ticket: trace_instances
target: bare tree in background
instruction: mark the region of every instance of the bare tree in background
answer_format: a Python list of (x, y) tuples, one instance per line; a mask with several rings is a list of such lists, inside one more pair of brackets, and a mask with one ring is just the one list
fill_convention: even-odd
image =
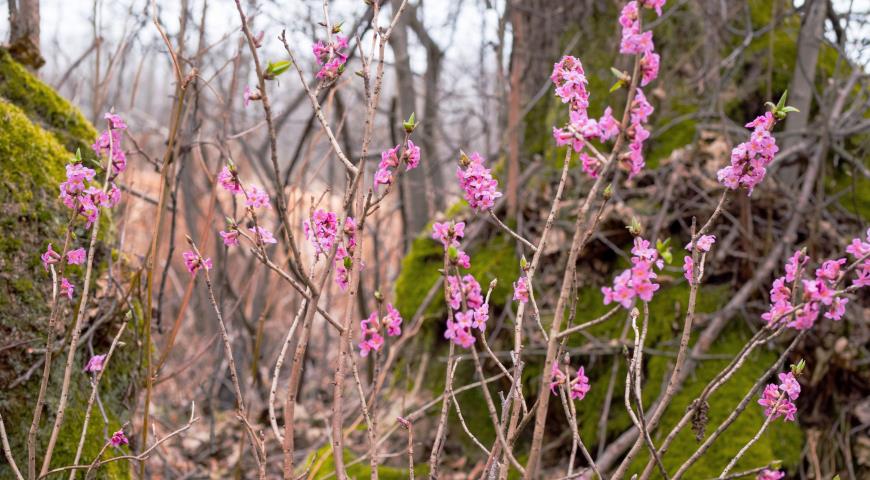
[(40, 27), (39, 0), (8, 0), (10, 28), (9, 49), (11, 54), (17, 61), (34, 70), (40, 68), (45, 62), (40, 52)]

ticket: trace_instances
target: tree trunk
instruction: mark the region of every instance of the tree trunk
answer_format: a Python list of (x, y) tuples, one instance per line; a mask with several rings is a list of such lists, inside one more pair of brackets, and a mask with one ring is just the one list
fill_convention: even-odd
[(45, 62), (40, 52), (40, 29), (39, 0), (8, 0), (10, 26), (9, 51), (15, 60), (32, 70), (38, 70)]

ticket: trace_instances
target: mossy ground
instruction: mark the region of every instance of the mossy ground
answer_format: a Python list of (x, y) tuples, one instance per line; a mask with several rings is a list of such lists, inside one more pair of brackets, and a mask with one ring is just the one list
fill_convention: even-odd
[[(40, 372), (12, 390), (8, 386), (32, 366), (40, 356), (27, 350), (44, 347), (49, 306), (51, 276), (43, 269), (39, 256), (49, 242), (53, 242), (56, 250), (60, 250), (69, 213), (58, 200), (58, 185), (64, 178), (64, 166), (79, 148), (87, 163), (93, 163), (94, 156), (89, 147), (97, 133), (73, 106), (11, 59), (7, 52), (0, 48), (0, 208), (0, 335), (5, 346), (23, 342), (5, 351), (0, 361), (0, 409), (3, 413), (13, 452), (20, 467), (26, 467), (24, 438), (29, 427), (33, 405), (39, 386)], [(137, 328), (134, 324), (125, 335), (127, 346), (117, 350), (101, 384), (100, 396), (110, 423), (107, 427), (98, 408), (94, 409), (84, 451), (83, 461), (91, 461), (111, 433), (118, 429), (126, 408), (123, 404), (134, 368), (134, 333)], [(81, 350), (76, 359), (66, 419), (53, 456), (52, 467), (71, 464), (77, 446), (90, 386), (82, 368), (88, 354)], [(47, 408), (41, 428), (42, 451), (53, 420), (66, 353), (56, 352), (50, 381)], [(94, 350), (105, 351), (119, 326), (118, 321), (110, 321), (98, 329), (93, 338)], [(99, 471), (100, 478), (129, 478), (128, 465), (118, 462)], [(95, 266), (98, 272), (105, 269), (108, 250), (101, 241), (97, 248)], [(82, 270), (71, 266), (66, 274), (81, 293)], [(111, 220), (105, 215), (100, 223), (100, 240), (111, 238)], [(60, 318), (66, 331), (73, 320), (73, 303)], [(0, 465), (0, 478), (7, 478), (11, 474), (5, 461)], [(79, 228), (75, 245), (83, 244), (87, 232)], [(96, 290), (96, 278), (90, 287)]]

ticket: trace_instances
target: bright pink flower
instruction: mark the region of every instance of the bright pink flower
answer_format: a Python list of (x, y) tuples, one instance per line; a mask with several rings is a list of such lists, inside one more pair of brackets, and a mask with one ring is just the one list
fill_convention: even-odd
[(343, 73), (347, 59), (346, 51), (348, 47), (347, 37), (340, 35), (336, 35), (334, 41), (330, 43), (325, 43), (321, 41), (316, 42), (312, 48), (316, 60), (321, 67), (316, 76), (318, 79), (333, 80)]
[(591, 388), (588, 377), (585, 374), (584, 369), (581, 365), (578, 370), (575, 379), (571, 381), (570, 398), (576, 400), (583, 400), (588, 392)]
[(795, 421), (796, 407), (785, 393), (780, 391), (780, 388), (775, 384), (772, 383), (767, 385), (761, 397), (758, 401), (759, 404), (765, 407), (765, 415), (774, 419), (784, 416), (786, 421)]
[(462, 300), (464, 299), (467, 307), (473, 309), (478, 308), (484, 304), (484, 299), (480, 285), (472, 274), (467, 274), (462, 277), (461, 281), (457, 277), (452, 275), (447, 277), (450, 307), (455, 310), (462, 308)]
[(223, 240), (225, 246), (229, 247), (239, 245), (239, 231), (235, 228), (231, 228), (227, 231), (220, 231), (219, 233)]
[(529, 300), (529, 295), (528, 280), (526, 276), (522, 274), (518, 280), (513, 283), (514, 291), (513, 300), (518, 301), (521, 303), (527, 303)]
[(828, 260), (824, 262), (821, 267), (816, 270), (816, 277), (825, 279), (831, 281), (836, 280), (840, 272), (842, 266), (846, 264), (847, 258), (841, 258), (836, 260)]
[(770, 298), (773, 303), (788, 302), (791, 298), (791, 291), (786, 285), (784, 277), (781, 277), (776, 279), (773, 283), (773, 287), (770, 291)]
[(647, 8), (654, 9), (659, 17), (662, 15), (662, 8), (665, 4), (667, 0), (640, 0), (641, 5)]
[(64, 277), (61, 278), (60, 289), (61, 293), (66, 295), (70, 299), (72, 299), (74, 295), (74, 286), (70, 283), (68, 279)]
[(91, 357), (85, 366), (84, 371), (90, 373), (95, 373), (99, 372), (103, 370), (106, 356), (105, 353), (101, 355), (96, 355)]
[(446, 249), (451, 246), (457, 247), (461, 244), (459, 242), (464, 236), (464, 232), (465, 222), (452, 223), (445, 222), (441, 223), (433, 223), (433, 231), (431, 237), (435, 240), (440, 241)]
[(128, 445), (129, 441), (125, 434), (123, 430), (118, 430), (113, 434), (111, 438), (110, 443), (113, 447), (119, 447), (122, 445)]
[(261, 208), (259, 207), (271, 208), (269, 196), (264, 190), (257, 186), (253, 185), (247, 189), (246, 205), (252, 208)]
[(303, 224), (304, 233), (306, 238), (311, 241), (317, 254), (329, 252), (333, 246), (337, 235), (337, 214), (319, 209), (313, 213), (311, 220), (305, 220)]
[(108, 122), (108, 129), (102, 132), (92, 146), (92, 148), (98, 157), (111, 155), (111, 160), (113, 169), (116, 175), (122, 172), (126, 169), (126, 156), (121, 145), (123, 132), (127, 127), (125, 123), (120, 116), (110, 113), (106, 113), (104, 117)]
[(409, 138), (407, 148), (405, 154), (406, 169), (411, 170), (417, 168), (419, 165), (421, 155), (419, 146), (416, 146)]
[(475, 211), (484, 211), (492, 208), (496, 199), (503, 195), (497, 191), (498, 183), (492, 176), (490, 169), (484, 167), (484, 159), (476, 151), (469, 156), (469, 164), (466, 168), (458, 167), (456, 175), (460, 182), (460, 186), (464, 192), (464, 198)]
[(772, 304), (770, 310), (762, 314), (761, 318), (765, 320), (768, 326), (773, 326), (783, 320), (784, 316), (792, 312), (793, 306), (786, 300), (782, 300)]
[(613, 116), (611, 107), (607, 106), (603, 115), (598, 121), (598, 125), (600, 130), (599, 138), (603, 143), (615, 137), (619, 134), (620, 124)]
[[(702, 235), (696, 243), (698, 250), (704, 252), (709, 252), (711, 247), (715, 243), (716, 239), (715, 235)], [(692, 243), (688, 243), (685, 248), (690, 251), (693, 247)]]
[(747, 124), (747, 128), (754, 128), (749, 141), (740, 144), (732, 150), (730, 165), (718, 171), (717, 176), (722, 185), (730, 189), (746, 188), (750, 196), (755, 187), (763, 180), (766, 174), (766, 168), (773, 160), (778, 150), (775, 139), (770, 132), (775, 124), (775, 118), (768, 112)]
[(650, 51), (644, 53), (640, 62), (642, 78), (641, 81), (641, 86), (646, 86), (658, 77), (660, 62), (660, 57), (657, 53)]
[(560, 61), (555, 64), (550, 78), (555, 85), (556, 95), (560, 97), (564, 103), (568, 103), (572, 110), (576, 110), (585, 118), (588, 105), (588, 99), (589, 95), (586, 89), (587, 81), (582, 64), (576, 57), (570, 56), (564, 56)]
[(392, 304), (388, 303), (386, 305), (387, 315), (384, 317), (383, 322), (387, 330), (387, 334), (390, 336), (398, 336), (402, 334), (401, 327), (403, 320), (399, 312), (394, 308)]
[(786, 393), (791, 400), (796, 400), (800, 394), (801, 390), (800, 385), (795, 378), (792, 372), (785, 372), (777, 374), (780, 381), (779, 389)]
[(372, 350), (379, 352), (384, 343), (384, 339), (379, 330), (379, 325), (377, 311), (371, 313), (370, 317), (361, 321), (360, 323), (361, 331), (361, 340), (359, 344), (360, 354), (362, 357), (366, 357)]
[(447, 327), (444, 334), (445, 339), (448, 339), (452, 341), (456, 344), (464, 348), (469, 348), (477, 341), (471, 332), (471, 327), (463, 312), (458, 312), (456, 316), (457, 321), (447, 321)]
[(210, 258), (204, 258), (193, 251), (185, 251), (183, 255), (186, 267), (191, 274), (195, 274), (199, 269), (204, 268), (207, 270), (211, 269), (213, 265)]
[(51, 242), (49, 243), (46, 251), (41, 255), (41, 259), (45, 270), (47, 271), (49, 270), (49, 266), (58, 263), (61, 259), (60, 254), (53, 250)]
[(550, 389), (553, 394), (557, 396), (556, 388), (563, 384), (567, 381), (567, 376), (563, 373), (559, 367), (558, 362), (554, 362), (551, 369), (551, 374)]
[(646, 302), (651, 301), (655, 292), (659, 289), (659, 285), (651, 281), (657, 278), (654, 268), (661, 270), (664, 266), (664, 261), (660, 258), (656, 249), (651, 247), (649, 241), (636, 236), (632, 251), (632, 267), (624, 271), (615, 278), (612, 287), (605, 287), (601, 289), (604, 296), (604, 305), (614, 302), (620, 303), (624, 308), (628, 309), (632, 307), (637, 296)]
[(588, 155), (587, 153), (583, 152), (580, 156), (582, 171), (588, 175), (593, 178), (597, 178), (603, 166), (599, 160), (596, 157)]
[(86, 259), (86, 251), (83, 247), (69, 251), (67, 254), (67, 264), (78, 265), (83, 264)]
[(226, 190), (235, 195), (243, 192), (236, 170), (226, 166), (225, 165), (218, 176), (218, 183)]
[(790, 327), (799, 330), (806, 330), (811, 328), (814, 324), (819, 315), (819, 304), (816, 302), (810, 302), (803, 307), (796, 310), (794, 314), (795, 315), (794, 320), (786, 324)]
[(784, 478), (785, 474), (784, 472), (778, 470), (764, 469), (757, 475), (756, 480), (780, 480)]
[(809, 258), (798, 249), (788, 261), (785, 266), (785, 281), (791, 283), (795, 281), (799, 268), (802, 268), (808, 262)]

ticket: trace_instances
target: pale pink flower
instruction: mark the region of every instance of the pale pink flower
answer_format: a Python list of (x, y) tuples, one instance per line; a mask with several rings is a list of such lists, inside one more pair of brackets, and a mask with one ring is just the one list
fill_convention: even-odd
[(183, 255), (186, 267), (191, 274), (195, 274), (199, 269), (204, 268), (207, 270), (211, 269), (213, 265), (210, 258), (204, 258), (193, 251), (185, 251)]
[(106, 356), (105, 353), (101, 355), (95, 355), (90, 358), (85, 367), (83, 371), (90, 373), (95, 373), (99, 372), (103, 370)]
[(49, 243), (46, 251), (41, 255), (41, 259), (45, 270), (48, 271), (50, 265), (57, 264), (61, 259), (60, 254), (53, 250), (51, 242)]
[(67, 254), (67, 264), (78, 265), (83, 264), (86, 259), (86, 251), (83, 247), (69, 251)]
[(513, 283), (514, 291), (513, 296), (513, 300), (518, 301), (521, 303), (527, 303), (529, 300), (529, 291), (528, 280), (526, 276), (522, 274), (518, 280)]
[(68, 279), (64, 277), (61, 278), (60, 289), (61, 293), (66, 295), (70, 299), (72, 299), (74, 295), (74, 286), (70, 283)]
[(258, 243), (262, 242), (264, 244), (276, 244), (277, 242), (272, 233), (268, 230), (259, 226), (255, 226), (249, 229), (254, 236)]
[(225, 165), (218, 176), (218, 183), (226, 190), (234, 195), (242, 193), (242, 188), (236, 171)]
[(764, 469), (757, 475), (756, 480), (779, 480), (784, 479), (785, 473), (779, 470)]
[(271, 208), (269, 196), (266, 191), (255, 185), (249, 187), (246, 193), (246, 205), (252, 208), (261, 208), (259, 207)]
[(239, 231), (235, 228), (231, 228), (227, 231), (220, 231), (219, 233), (223, 240), (225, 246), (229, 247), (239, 245)]

